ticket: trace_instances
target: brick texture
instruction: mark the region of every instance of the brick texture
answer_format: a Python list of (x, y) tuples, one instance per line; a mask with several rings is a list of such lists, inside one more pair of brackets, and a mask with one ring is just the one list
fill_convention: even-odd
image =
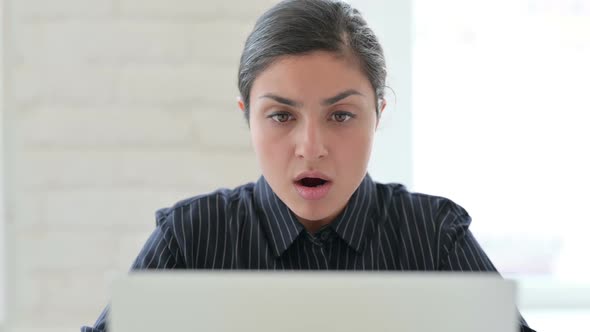
[(4, 22), (6, 38), (4, 45), (6, 89), (4, 114), (6, 175), (9, 183), (7, 195), (14, 203), (9, 206), (7, 278), (9, 331), (44, 332), (78, 329), (81, 324), (92, 324), (108, 300), (110, 280), (126, 273), (155, 225), (154, 212), (181, 199), (223, 187), (232, 187), (257, 179), (260, 173), (250, 143), (248, 128), (236, 105), (236, 80), (239, 57), (246, 38), (256, 18), (276, 0), (231, 1), (157, 0), (5, 0)]

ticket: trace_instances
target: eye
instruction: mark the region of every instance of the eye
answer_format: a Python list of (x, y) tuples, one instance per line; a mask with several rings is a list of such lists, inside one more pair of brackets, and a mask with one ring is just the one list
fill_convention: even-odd
[(284, 123), (290, 120), (292, 120), (293, 116), (290, 114), (286, 112), (278, 112), (270, 115), (267, 117), (279, 123)]
[(356, 116), (354, 114), (349, 112), (339, 111), (340, 112), (335, 112), (331, 114), (331, 120), (341, 123), (345, 122)]

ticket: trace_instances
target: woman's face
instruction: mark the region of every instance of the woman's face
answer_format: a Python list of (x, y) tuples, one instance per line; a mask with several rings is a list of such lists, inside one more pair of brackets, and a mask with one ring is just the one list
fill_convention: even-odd
[[(297, 216), (307, 229), (317, 229), (333, 220), (344, 208), (366, 173), (376, 127), (378, 120), (376, 115), (375, 94), (371, 84), (355, 62), (328, 52), (315, 52), (307, 55), (287, 56), (280, 58), (258, 75), (253, 84), (250, 96), (250, 124), (252, 141), (262, 173), (275, 193)], [(242, 110), (244, 105), (240, 102)]]

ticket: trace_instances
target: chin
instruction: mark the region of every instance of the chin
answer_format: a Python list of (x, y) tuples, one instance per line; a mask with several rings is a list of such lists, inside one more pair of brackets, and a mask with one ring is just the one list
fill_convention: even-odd
[(318, 221), (325, 220), (329, 218), (334, 214), (334, 211), (328, 210), (324, 206), (320, 207), (316, 206), (310, 206), (304, 203), (298, 205), (293, 211), (297, 216), (306, 220), (313, 221)]

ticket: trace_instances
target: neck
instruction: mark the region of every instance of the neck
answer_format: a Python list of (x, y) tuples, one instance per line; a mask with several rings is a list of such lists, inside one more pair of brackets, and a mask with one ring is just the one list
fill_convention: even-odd
[(313, 234), (317, 233), (321, 229), (325, 226), (330, 224), (331, 222), (335, 220), (338, 215), (344, 210), (344, 208), (340, 209), (340, 210), (325, 218), (316, 220), (310, 220), (303, 218), (299, 216), (296, 216), (297, 220), (304, 226), (308, 233)]

